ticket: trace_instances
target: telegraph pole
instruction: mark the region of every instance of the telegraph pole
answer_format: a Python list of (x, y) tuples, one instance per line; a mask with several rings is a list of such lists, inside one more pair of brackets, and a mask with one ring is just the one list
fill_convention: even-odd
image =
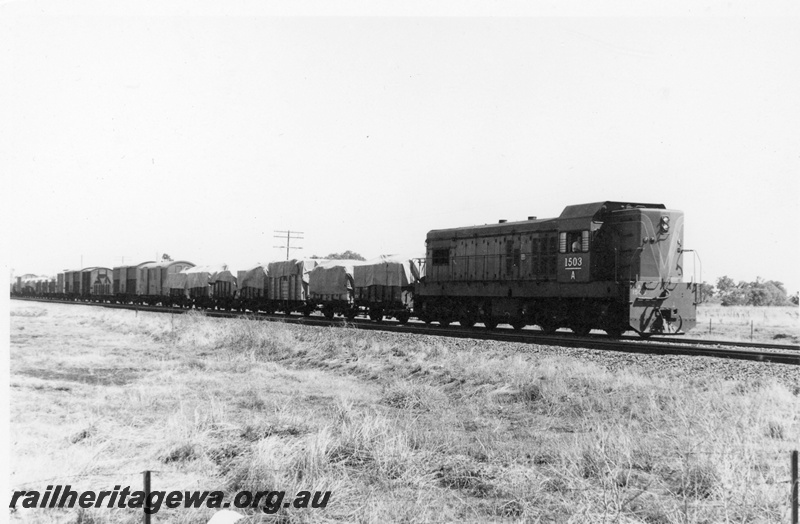
[(285, 246), (272, 246), (275, 248), (286, 249), (286, 260), (289, 260), (289, 255), (290, 249), (302, 249), (302, 247), (290, 247), (291, 240), (300, 240), (304, 239), (303, 232), (293, 231), (280, 231), (274, 230), (275, 235), (273, 236), (276, 238), (285, 238), (286, 244)]

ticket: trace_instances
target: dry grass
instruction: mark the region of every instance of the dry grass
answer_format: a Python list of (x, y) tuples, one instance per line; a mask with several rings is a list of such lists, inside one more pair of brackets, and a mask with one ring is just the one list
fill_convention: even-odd
[[(43, 479), (93, 490), (121, 483), (140, 486), (139, 470), (153, 469), (156, 489), (309, 490), (333, 491), (331, 501), (325, 510), (282, 508), (275, 514), (253, 513), (252, 521), (275, 522), (488, 522), (780, 522), (788, 517), (788, 450), (798, 447), (800, 400), (786, 385), (773, 381), (723, 380), (709, 374), (682, 377), (630, 368), (614, 371), (566, 356), (542, 356), (473, 341), (450, 341), (337, 328), (320, 329), (245, 320), (217, 320), (194, 314), (169, 316), (47, 305), (45, 315), (12, 316), (12, 485), (43, 489)], [(31, 522), (139, 522), (137, 512), (118, 510), (54, 511), (30, 510), (23, 518)], [(205, 522), (212, 510), (176, 510), (158, 512), (156, 522)]]
[(10, 312), (10, 316), (25, 317), (38, 317), (47, 315), (47, 311), (45, 308), (35, 307), (19, 307), (11, 310)]
[(751, 340), (758, 342), (786, 344), (800, 344), (800, 308), (796, 306), (772, 307), (738, 306), (725, 307), (717, 305), (699, 305), (697, 312), (697, 326), (688, 334), (694, 338), (709, 338), (727, 340)]

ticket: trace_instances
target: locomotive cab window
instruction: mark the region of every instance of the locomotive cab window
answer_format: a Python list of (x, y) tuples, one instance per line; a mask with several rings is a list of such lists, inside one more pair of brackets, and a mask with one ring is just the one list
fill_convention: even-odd
[(436, 266), (449, 265), (449, 249), (432, 249), (432, 264)]
[(582, 230), (584, 231), (561, 232), (559, 235), (559, 249), (560, 253), (583, 253), (589, 251), (589, 230)]

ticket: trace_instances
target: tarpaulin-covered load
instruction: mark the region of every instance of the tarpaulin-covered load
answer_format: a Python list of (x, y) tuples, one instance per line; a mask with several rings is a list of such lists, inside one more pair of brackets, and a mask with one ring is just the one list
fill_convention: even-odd
[(197, 266), (183, 270), (186, 275), (186, 287), (189, 291), (189, 296), (232, 296), (236, 289), (236, 278), (228, 269), (227, 264), (218, 264), (214, 265)]
[(262, 297), (266, 295), (267, 291), (267, 267), (259, 263), (249, 269), (238, 271), (238, 288), (240, 292), (240, 296), (246, 298)]
[(191, 262), (185, 261), (178, 261), (167, 260), (163, 261), (144, 264), (137, 267), (136, 295), (170, 295), (170, 289), (167, 283), (168, 276), (172, 274), (178, 273), (187, 268), (195, 266)]
[(406, 303), (411, 300), (411, 286), (421, 277), (418, 264), (411, 258), (398, 255), (383, 255), (354, 267), (354, 276), (355, 294), (357, 299), (372, 302), (399, 302)]
[(170, 294), (173, 296), (188, 296), (187, 279), (187, 268), (178, 273), (169, 274), (165, 282), (165, 287), (169, 289)]
[(286, 261), (272, 262), (268, 264), (267, 272), (268, 282), (268, 299), (273, 300), (298, 301), (305, 301), (308, 297), (309, 272), (315, 268), (318, 264), (319, 260), (299, 260), (293, 259)]
[(353, 297), (353, 273), (354, 267), (364, 262), (353, 260), (329, 260), (321, 263), (309, 273), (309, 292), (312, 299), (329, 301), (334, 300), (350, 301)]
[(37, 285), (37, 292), (43, 294), (50, 294), (55, 293), (56, 282), (53, 277), (41, 277)]
[(14, 289), (16, 293), (22, 293), (25, 291), (26, 283), (30, 280), (38, 276), (34, 274), (25, 274), (20, 276), (15, 279)]
[(35, 294), (45, 294), (49, 292), (48, 290), (49, 278), (47, 277), (36, 277), (30, 281), (30, 285), (33, 287)]

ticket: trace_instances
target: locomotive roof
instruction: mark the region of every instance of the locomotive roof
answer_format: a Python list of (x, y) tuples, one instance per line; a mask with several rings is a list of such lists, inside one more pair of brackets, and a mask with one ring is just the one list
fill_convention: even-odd
[(584, 228), (591, 221), (604, 221), (607, 213), (618, 210), (632, 208), (646, 208), (665, 209), (664, 204), (637, 203), (613, 201), (603, 201), (599, 202), (566, 206), (559, 217), (542, 219), (532, 218), (528, 220), (471, 226), (436, 230), (431, 230), (428, 234), (429, 239), (471, 236), (476, 233), (489, 234), (501, 234), (513, 230), (519, 233), (562, 229), (561, 230)]

